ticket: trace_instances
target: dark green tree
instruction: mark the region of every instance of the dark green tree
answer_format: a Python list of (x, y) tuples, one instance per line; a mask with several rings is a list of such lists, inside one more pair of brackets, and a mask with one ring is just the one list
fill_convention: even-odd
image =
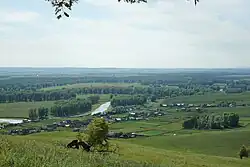
[(91, 95), (93, 96), (89, 96), (88, 98), (91, 102), (93, 104), (91, 105), (96, 104), (99, 102), (100, 98), (100, 96), (98, 95)]
[(49, 109), (44, 107), (40, 107), (39, 109), (38, 107), (38, 115), (39, 119), (47, 119), (48, 115)]
[(37, 109), (29, 109), (29, 119), (32, 120), (37, 120), (38, 118), (38, 114), (36, 110)]
[(238, 126), (239, 124), (239, 118), (238, 114), (234, 113), (225, 113), (222, 115), (214, 115), (216, 114), (208, 115), (202, 115), (198, 117), (194, 117), (190, 119), (184, 121), (183, 126), (186, 129), (190, 129), (194, 128), (199, 129), (218, 129), (233, 128)]

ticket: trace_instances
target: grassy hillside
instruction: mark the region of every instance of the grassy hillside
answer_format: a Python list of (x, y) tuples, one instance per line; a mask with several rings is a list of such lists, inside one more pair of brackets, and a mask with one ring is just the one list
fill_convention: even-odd
[(150, 167), (154, 165), (149, 165), (141, 164), (137, 162), (133, 161), (127, 161), (123, 160), (117, 155), (109, 154), (111, 155), (99, 154), (91, 153), (89, 154), (81, 150), (70, 150), (63, 147), (58, 146), (55, 144), (49, 143), (49, 139), (47, 142), (36, 141), (30, 140), (26, 140), (23, 138), (14, 139), (14, 138), (8, 139), (10, 138), (1, 138), (0, 155), (0, 167), (8, 167), (12, 166), (19, 167), (70, 167), (100, 167), (98, 166), (109, 167), (113, 166), (120, 167), (132, 167), (136, 166), (140, 167), (141, 166)]
[(179, 133), (177, 132), (175, 137), (173, 134), (167, 134), (164, 136), (155, 136), (147, 138), (133, 139), (130, 140), (131, 143), (139, 144), (141, 145), (164, 149), (169, 150), (176, 150), (180, 151), (197, 153), (211, 155), (230, 157), (238, 157), (237, 153), (239, 150), (241, 145), (244, 144), (250, 147), (250, 142), (249, 138), (250, 134), (250, 131), (242, 130), (235, 131), (231, 130), (232, 131), (226, 131), (222, 132), (222, 131), (199, 132), (188, 134)]
[[(146, 167), (149, 166), (180, 167), (244, 167), (250, 165), (250, 161), (246, 159), (240, 160), (239, 158), (214, 156), (202, 154), (192, 153), (174, 149), (170, 150), (159, 148), (161, 147), (156, 148), (134, 144), (131, 144), (125, 141), (113, 140), (111, 141), (119, 145), (119, 154), (112, 154), (104, 155), (96, 153), (87, 153), (81, 150), (77, 150), (65, 149), (62, 145), (73, 139), (76, 134), (71, 132), (55, 132), (51, 133), (43, 133), (27, 136), (9, 136), (1, 138), (0, 159), (0, 167), (8, 167), (15, 163), (15, 167), (33, 167), (37, 166), (54, 167), (78, 167), (82, 166), (91, 167), (103, 166), (112, 167), (142, 166)], [(156, 142), (156, 140), (152, 140), (151, 143)], [(194, 143), (198, 143), (196, 140)]]

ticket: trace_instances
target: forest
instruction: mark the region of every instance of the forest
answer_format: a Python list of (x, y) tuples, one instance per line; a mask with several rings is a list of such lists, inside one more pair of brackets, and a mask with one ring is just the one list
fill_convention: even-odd
[(239, 115), (236, 113), (225, 113), (222, 115), (215, 115), (217, 114), (207, 115), (197, 116), (185, 121), (184, 120), (183, 126), (184, 128), (189, 129), (219, 129), (234, 128), (239, 126)]

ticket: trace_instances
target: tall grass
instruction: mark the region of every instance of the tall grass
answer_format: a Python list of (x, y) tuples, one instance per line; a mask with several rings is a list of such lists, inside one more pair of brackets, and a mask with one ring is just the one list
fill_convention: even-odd
[(33, 140), (29, 140), (18, 142), (14, 142), (5, 137), (1, 137), (0, 140), (1, 145), (0, 146), (0, 166), (3, 167), (136, 167), (134, 166), (143, 167), (152, 167), (157, 165), (152, 165), (144, 163), (139, 163), (131, 161), (125, 161), (120, 159), (119, 156), (120, 155), (112, 154), (87, 153), (82, 150), (78, 150), (68, 149), (51, 144), (41, 143)]

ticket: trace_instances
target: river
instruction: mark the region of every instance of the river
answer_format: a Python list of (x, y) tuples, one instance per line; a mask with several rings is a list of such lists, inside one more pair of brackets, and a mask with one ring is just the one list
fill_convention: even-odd
[(5, 123), (14, 124), (18, 124), (23, 122), (23, 120), (19, 119), (10, 119), (4, 118), (0, 118), (0, 123)]
[(105, 112), (109, 107), (111, 103), (112, 102), (107, 102), (105, 103), (100, 106), (95, 110), (90, 114), (92, 115)]
[[(104, 103), (101, 105), (90, 114), (93, 115), (99, 113), (105, 112), (109, 107), (111, 103), (112, 102), (108, 102)], [(88, 115), (90, 113), (85, 113), (83, 114), (75, 115), (69, 117), (80, 117)]]

